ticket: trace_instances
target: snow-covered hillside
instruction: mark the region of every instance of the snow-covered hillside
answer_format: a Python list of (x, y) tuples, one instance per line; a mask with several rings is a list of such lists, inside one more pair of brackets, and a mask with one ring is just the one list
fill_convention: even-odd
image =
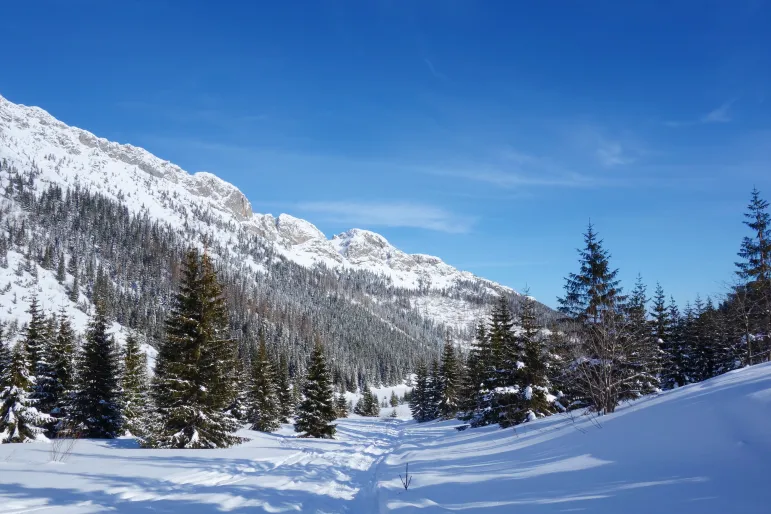
[[(486, 308), (475, 303), (453, 302), (447, 297), (432, 296), (431, 292), (469, 284), (492, 295), (502, 292), (515, 294), (511, 289), (454, 268), (436, 257), (408, 254), (394, 247), (382, 236), (366, 230), (353, 229), (329, 239), (310, 222), (285, 214), (278, 216), (254, 213), (248, 200), (236, 187), (207, 172), (190, 174), (170, 162), (161, 159), (140, 148), (111, 142), (78, 128), (67, 126), (40, 108), (17, 105), (0, 96), (0, 160), (4, 159), (20, 170), (36, 169), (40, 183), (55, 183), (64, 187), (78, 187), (103, 194), (122, 203), (133, 213), (146, 215), (177, 227), (191, 227), (225, 244), (238, 241), (239, 233), (257, 234), (273, 244), (277, 253), (303, 266), (324, 265), (328, 267), (361, 270), (380, 276), (396, 287), (426, 291), (424, 297), (413, 302), (411, 307), (435, 322), (464, 328), (484, 314)], [(244, 263), (258, 273), (266, 271), (264, 266), (246, 257)], [(219, 222), (215, 231), (212, 227), (211, 219)]]
[[(722, 514), (729, 513), (758, 514), (770, 512), (765, 485), (771, 472), (771, 363), (732, 372), (713, 379), (622, 406), (616, 413), (599, 418), (555, 416), (505, 430), (494, 427), (456, 431), (457, 421), (419, 424), (403, 419), (353, 418), (339, 421), (337, 441), (297, 439), (287, 424), (277, 435), (243, 431), (252, 440), (234, 448), (218, 450), (139, 450), (132, 439), (79, 441), (67, 462), (51, 462), (48, 444), (0, 444), (0, 504), (5, 514), (36, 511), (69, 514), (104, 512), (207, 512), (398, 513), (548, 513), (552, 512)], [(400, 482), (408, 463), (412, 481), (406, 492)]]

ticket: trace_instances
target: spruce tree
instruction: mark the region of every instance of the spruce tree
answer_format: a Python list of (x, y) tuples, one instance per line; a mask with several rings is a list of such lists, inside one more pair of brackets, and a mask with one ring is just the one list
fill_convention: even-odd
[(658, 379), (660, 368), (658, 344), (647, 316), (647, 290), (639, 274), (635, 286), (625, 306), (628, 328), (628, 337), (626, 353), (623, 365), (629, 378), (620, 385), (619, 398), (623, 400), (633, 399), (645, 394), (649, 394), (659, 389), (660, 385)]
[(143, 438), (147, 433), (149, 417), (149, 383), (147, 373), (147, 355), (142, 351), (137, 337), (132, 333), (127, 336), (123, 352), (123, 371), (121, 383), (123, 398), (123, 416), (124, 422), (123, 429), (129, 434)]
[(770, 204), (760, 197), (760, 193), (757, 189), (753, 188), (744, 223), (752, 232), (752, 236), (748, 236), (743, 239), (738, 256), (743, 260), (736, 263), (737, 269), (736, 273), (744, 282), (748, 300), (758, 306), (758, 310), (761, 314), (757, 332), (765, 334), (766, 347), (771, 336), (771, 214), (768, 210)]
[(428, 371), (425, 362), (420, 361), (415, 371), (416, 377), (414, 382), (414, 386), (410, 395), (410, 408), (413, 418), (418, 422), (424, 422), (431, 419), (431, 410), (429, 409), (430, 399)]
[(0, 443), (20, 443), (46, 439), (43, 426), (50, 423), (52, 419), (49, 415), (39, 412), (35, 406), (35, 400), (30, 396), (34, 385), (33, 378), (29, 372), (29, 364), (26, 346), (20, 342), (13, 349), (10, 362), (0, 379), (0, 383), (4, 384), (0, 392)]
[(157, 421), (152, 428), (148, 445), (164, 448), (217, 448), (228, 447), (242, 440), (234, 434), (240, 426), (227, 410), (236, 396), (235, 383), (231, 372), (235, 365), (237, 345), (228, 335), (226, 305), (210, 257), (191, 248), (184, 258), (181, 282), (166, 324), (166, 333), (160, 345), (152, 388)]
[(278, 371), (276, 377), (276, 381), (277, 395), (279, 407), (279, 419), (281, 423), (287, 423), (294, 412), (294, 408), (295, 404), (289, 378), (288, 366), (285, 358), (281, 356), (278, 363)]
[(108, 325), (104, 306), (98, 303), (95, 307), (95, 312), (89, 323), (78, 364), (78, 389), (74, 398), (72, 415), (78, 432), (85, 438), (114, 438), (119, 435), (122, 424), (120, 389), (119, 385), (120, 373), (119, 357), (115, 341), (112, 336), (107, 333)]
[(252, 430), (271, 432), (279, 428), (281, 415), (277, 396), (275, 375), (268, 356), (264, 336), (260, 331), (260, 343), (256, 355), (252, 356), (251, 367), (251, 374), (248, 391), (247, 400), (248, 407), (247, 418)]
[(428, 393), (426, 396), (426, 410), (430, 419), (432, 420), (439, 417), (439, 405), (442, 397), (444, 384), (443, 385), (442, 379), (441, 368), (439, 360), (433, 360), (430, 372), (428, 384)]
[[(33, 395), (38, 411), (49, 414), (56, 410), (59, 400), (56, 374), (51, 361), (56, 358), (52, 346), (54, 345), (57, 333), (56, 317), (52, 315), (43, 320), (40, 332), (41, 340), (40, 351), (35, 369), (35, 383)], [(51, 423), (45, 426), (47, 436), (53, 436), (55, 432), (54, 419), (50, 418)]]
[(440, 372), (442, 387), (439, 397), (438, 408), (438, 412), (441, 417), (445, 419), (450, 419), (455, 417), (460, 407), (459, 400), (460, 381), (458, 364), (453, 345), (448, 339), (444, 346), (440, 368)]
[(76, 303), (78, 302), (80, 290), (79, 292), (79, 280), (77, 272), (73, 276), (73, 280), (68, 292), (68, 297), (71, 302)]
[(44, 355), (46, 340), (46, 319), (44, 314), (40, 308), (37, 295), (33, 294), (30, 302), (30, 306), (27, 312), (30, 316), (30, 320), (27, 325), (24, 333), (23, 344), (25, 345), (29, 364), (28, 372), (31, 377), (36, 377), (38, 365), (41, 361)]
[(2, 382), (6, 369), (10, 368), (11, 360), (11, 351), (8, 344), (4, 339), (4, 332), (5, 326), (3, 322), (0, 322), (0, 391), (6, 384)]
[(610, 267), (609, 256), (590, 223), (584, 238), (585, 247), (579, 251), (579, 273), (570, 273), (565, 284), (565, 296), (558, 299), (560, 312), (566, 315), (567, 328), (573, 332), (569, 338), (578, 342), (570, 359), (576, 363), (571, 369), (573, 405), (586, 405), (601, 414), (613, 412), (622, 396), (637, 387), (639, 370), (633, 369), (639, 359), (636, 340), (632, 333), (631, 324), (624, 314), (624, 299), (616, 276), (618, 271)]
[(662, 389), (670, 389), (684, 385), (688, 382), (686, 377), (688, 353), (686, 345), (686, 330), (687, 322), (685, 318), (681, 315), (674, 298), (670, 298), (670, 302), (667, 309), (668, 313), (668, 320), (670, 325), (669, 338), (665, 342), (661, 378)]
[(75, 376), (76, 344), (76, 338), (69, 318), (63, 308), (59, 315), (57, 334), (49, 348), (50, 352), (48, 359), (55, 380), (54, 387), (52, 391), (55, 405), (50, 414), (59, 420), (59, 424), (56, 428), (57, 432), (63, 430), (62, 422), (66, 423), (70, 412), (76, 387)]
[(394, 390), (392, 390), (391, 393), (389, 401), (389, 405), (394, 408), (398, 406), (399, 404), (399, 399)]
[(487, 372), (486, 373), (490, 388), (513, 386), (516, 382), (517, 363), (521, 356), (513, 330), (514, 320), (505, 296), (500, 296), (491, 314), (490, 325), (487, 334), (489, 341), (491, 354), (490, 361), (486, 363)]
[(520, 387), (518, 408), (513, 420), (518, 423), (549, 415), (557, 411), (554, 406), (549, 400), (551, 386), (548, 375), (551, 360), (542, 333), (542, 327), (537, 320), (535, 300), (525, 291), (525, 296), (520, 306), (519, 319), (520, 331), (518, 338), (523, 349), (523, 366), (520, 370), (520, 378), (522, 387)]
[(617, 277), (618, 270), (611, 268), (609, 262), (609, 254), (602, 246), (603, 241), (599, 239), (590, 222), (584, 237), (585, 247), (578, 250), (579, 255), (580, 271), (576, 273), (571, 273), (566, 280), (565, 291), (565, 296), (558, 299), (559, 311), (566, 315), (569, 319), (580, 322), (600, 323), (603, 313), (610, 311), (615, 312), (623, 300)]
[(303, 398), (296, 410), (295, 431), (301, 433), (300, 437), (333, 438), (336, 430), (336, 425), (330, 423), (336, 416), (331, 381), (331, 377), (327, 368), (320, 339), (317, 338), (312, 352), (305, 383), (302, 390)]
[(343, 391), (341, 391), (339, 395), (335, 398), (335, 412), (337, 418), (344, 418), (348, 417), (348, 405)]
[(64, 257), (60, 256), (58, 263), (56, 275), (56, 279), (59, 284), (63, 284), (66, 278), (65, 267)]
[(377, 417), (380, 413), (380, 407), (376, 396), (367, 385), (363, 385), (360, 399), (358, 400), (354, 409), (354, 413), (361, 416), (370, 417)]
[(482, 413), (489, 409), (489, 394), (487, 376), (487, 364), (493, 359), (485, 323), (480, 321), (477, 328), (476, 336), (472, 344), (466, 366), (466, 370), (463, 376), (463, 382), (461, 390), (461, 408), (465, 413), (462, 419), (471, 420), (476, 425), (481, 424)]

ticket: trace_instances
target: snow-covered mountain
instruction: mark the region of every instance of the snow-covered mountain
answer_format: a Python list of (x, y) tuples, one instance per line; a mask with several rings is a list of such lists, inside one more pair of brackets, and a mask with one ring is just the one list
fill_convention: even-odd
[[(448, 265), (438, 257), (406, 253), (391, 245), (383, 236), (366, 230), (352, 229), (329, 239), (310, 222), (285, 214), (278, 215), (253, 213), (250, 202), (236, 187), (207, 172), (190, 174), (178, 166), (131, 145), (114, 143), (81, 129), (64, 124), (42, 109), (15, 104), (0, 96), (0, 159), (7, 159), (19, 168), (34, 164), (41, 171), (41, 181), (61, 184), (64, 188), (75, 186), (99, 192), (122, 202), (129, 210), (179, 226), (196, 221), (191, 211), (206, 212), (230, 226), (231, 230), (211, 234), (224, 240), (235, 236), (241, 231), (257, 234), (272, 242), (279, 253), (302, 266), (322, 265), (368, 271), (386, 277), (394, 286), (413, 289), (442, 290), (468, 282), (477, 284), (493, 294), (514, 292), (510, 289)], [(442, 322), (447, 322), (441, 309), (427, 308), (426, 314)]]

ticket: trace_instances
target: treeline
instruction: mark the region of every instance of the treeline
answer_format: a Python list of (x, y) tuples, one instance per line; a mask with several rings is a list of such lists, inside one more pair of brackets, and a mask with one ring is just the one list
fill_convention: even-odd
[(513, 312), (502, 297), (487, 320), (479, 324), (476, 339), (465, 359), (447, 342), (441, 359), (416, 366), (416, 383), (411, 398), (412, 415), (419, 421), (458, 417), (475, 426), (497, 423), (504, 427), (583, 407), (600, 414), (612, 413), (620, 403), (643, 395), (702, 381), (740, 367), (769, 360), (771, 341), (771, 221), (767, 203), (754, 189), (744, 222), (752, 233), (742, 240), (736, 265), (736, 282), (719, 302), (698, 299), (681, 310), (658, 283), (651, 299), (640, 276), (630, 294), (625, 294), (602, 241), (591, 224), (584, 236), (584, 247), (579, 250), (579, 270), (567, 277), (563, 297), (559, 298), (560, 320), (546, 324), (536, 314), (533, 301), (528, 298)]
[(111, 334), (102, 296), (94, 297), (95, 309), (82, 343), (78, 339), (66, 314), (46, 317), (34, 296), (29, 311), (31, 318), (20, 341), (12, 346), (4, 342), (0, 330), (0, 443), (24, 442), (52, 437), (114, 438), (125, 433), (137, 436), (144, 446), (160, 448), (213, 448), (230, 446), (242, 440), (235, 433), (244, 425), (259, 431), (272, 432), (295, 415), (295, 429), (306, 437), (333, 437), (335, 430), (332, 420), (348, 414), (343, 391), (335, 395), (321, 340), (317, 337), (304, 381), (290, 386), (287, 363), (273, 361), (268, 354), (264, 337), (250, 347), (246, 366), (237, 341), (229, 336), (227, 304), (210, 256), (191, 248), (182, 263), (180, 285), (167, 318), (152, 380), (147, 379), (147, 358), (134, 334), (129, 336), (121, 349)]
[[(137, 332), (154, 348), (164, 335), (166, 317), (180, 278), (180, 263), (188, 247), (208, 240), (210, 253), (216, 260), (227, 303), (230, 335), (239, 341), (242, 355), (261, 330), (272, 359), (285, 359), (292, 377), (303, 376), (315, 333), (324, 340), (329, 355), (335, 383), (353, 393), (364, 384), (399, 384), (419, 358), (437, 354), (443, 328), (411, 307), (411, 297), (426, 293), (395, 287), (384, 277), (363, 271), (326, 269), (322, 266), (307, 268), (285, 259), (270, 243), (253, 233), (218, 224), (215, 214), (168, 199), (184, 216), (184, 225), (174, 225), (132, 212), (122, 203), (78, 186), (66, 188), (41, 182), (38, 169), (18, 170), (6, 161), (0, 161), (0, 269), (0, 294), (11, 288), (29, 289), (42, 269), (52, 273), (69, 294), (70, 310), (90, 311), (95, 294), (101, 294), (108, 318)], [(465, 283), (455, 289), (430, 294), (488, 301), (489, 293)], [(15, 338), (25, 328), (12, 318), (6, 327), (9, 338)], [(11, 251), (23, 255), (9, 270)], [(226, 241), (221, 234), (232, 234)]]

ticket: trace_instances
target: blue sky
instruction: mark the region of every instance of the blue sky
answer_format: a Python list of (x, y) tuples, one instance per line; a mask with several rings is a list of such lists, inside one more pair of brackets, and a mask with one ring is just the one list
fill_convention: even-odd
[(239, 186), (258, 212), (286, 212), (311, 220), (329, 236), (354, 226), (376, 230), (405, 251), (438, 255), (451, 264), (521, 290), (528, 284), (533, 295), (554, 307), (566, 275), (577, 268), (576, 251), (590, 218), (603, 238), (628, 289), (639, 272), (652, 289), (657, 280), (681, 302), (725, 289), (743, 235), (742, 214), (754, 184), (771, 200), (771, 5), (761, 0), (725, 2), (572, 2), (341, 0), (297, 2), (91, 1), (8, 2), (3, 6), (0, 94), (14, 102), (41, 106), (60, 119), (110, 139), (142, 146), (192, 172), (208, 170)]

